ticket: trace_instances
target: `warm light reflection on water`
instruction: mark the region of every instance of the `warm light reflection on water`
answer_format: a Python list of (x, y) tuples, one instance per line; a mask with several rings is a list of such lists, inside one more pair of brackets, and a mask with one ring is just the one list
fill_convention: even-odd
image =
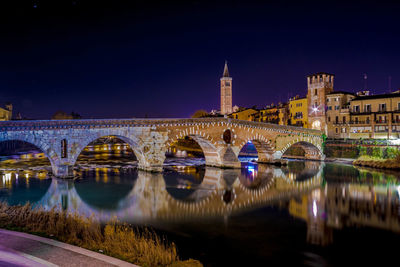
[[(284, 251), (288, 247), (280, 242), (289, 243), (291, 248), (300, 251), (307, 245), (331, 247), (337, 242), (345, 247), (348, 236), (354, 235), (360, 229), (383, 231), (373, 237), (378, 240), (383, 233), (393, 233), (397, 238), (400, 231), (400, 188), (399, 173), (362, 169), (340, 164), (324, 164), (314, 161), (290, 161), (288, 166), (281, 168), (249, 162), (243, 163), (243, 169), (223, 169), (194, 166), (203, 164), (202, 159), (168, 159), (163, 173), (151, 173), (138, 171), (130, 159), (118, 159), (118, 153), (103, 153), (100, 148), (99, 154), (85, 155), (74, 169), (79, 178), (74, 180), (50, 179), (48, 168), (28, 165), (24, 168), (13, 170), (7, 167), (0, 170), (2, 181), (0, 189), (0, 198), (12, 204), (22, 204), (28, 201), (37, 206), (42, 206), (48, 209), (55, 207), (89, 216), (93, 215), (103, 222), (115, 217), (120, 221), (141, 225), (151, 225), (166, 232), (170, 238), (176, 238), (178, 244), (189, 244), (206, 253), (205, 262), (218, 261), (220, 256), (214, 250), (206, 248), (211, 241), (228, 247), (237, 253), (219, 252), (234, 258), (238, 256), (235, 246), (246, 245), (241, 249), (258, 259), (270, 260), (275, 257), (253, 247), (253, 242), (276, 251)], [(183, 249), (184, 254), (194, 258), (200, 257), (196, 250), (190, 251)], [(334, 259), (318, 251), (329, 263), (336, 263)], [(197, 247), (196, 243), (203, 244), (205, 248)], [(185, 236), (195, 236), (195, 241)], [(216, 237), (225, 236), (221, 241)]]

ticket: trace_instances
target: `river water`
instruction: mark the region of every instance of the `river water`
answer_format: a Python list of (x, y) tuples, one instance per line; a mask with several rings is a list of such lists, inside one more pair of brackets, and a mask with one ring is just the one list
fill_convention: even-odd
[(104, 154), (95, 165), (82, 162), (76, 170), (77, 178), (73, 180), (64, 180), (48, 177), (48, 166), (35, 162), (0, 169), (0, 199), (12, 205), (29, 203), (49, 209), (55, 207), (89, 216), (93, 215), (104, 222), (116, 217), (120, 221), (142, 226), (148, 226), (177, 245), (179, 254), (183, 259), (192, 258), (200, 260), (205, 266), (281, 266), (285, 265), (322, 266), (364, 265), (396, 263), (400, 238), (399, 173), (361, 169), (338, 163), (323, 163), (312, 161), (290, 161), (287, 167), (279, 167), (257, 164), (248, 159), (243, 159), (242, 169), (223, 169), (204, 167), (204, 159), (168, 159), (163, 172), (157, 174), (138, 171), (134, 163)]

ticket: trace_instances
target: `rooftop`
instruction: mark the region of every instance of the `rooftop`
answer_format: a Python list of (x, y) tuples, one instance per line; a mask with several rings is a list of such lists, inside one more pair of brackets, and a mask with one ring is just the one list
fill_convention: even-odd
[(387, 94), (372, 95), (366, 96), (358, 96), (351, 101), (361, 100), (374, 99), (393, 98), (396, 97), (400, 97), (400, 93), (391, 93)]
[(331, 95), (342, 94), (346, 94), (355, 96), (355, 94), (350, 92), (340, 91), (337, 91), (329, 93), (326, 95)]
[(306, 77), (310, 77), (318, 75), (325, 75), (323, 74), (327, 75), (334, 76), (336, 75), (330, 73), (324, 72), (320, 72), (312, 74), (311, 74)]

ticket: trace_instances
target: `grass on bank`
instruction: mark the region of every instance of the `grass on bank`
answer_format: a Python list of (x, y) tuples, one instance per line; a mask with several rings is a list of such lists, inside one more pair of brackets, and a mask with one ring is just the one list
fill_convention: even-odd
[(201, 262), (194, 260), (180, 261), (178, 256), (176, 247), (174, 243), (168, 243), (152, 232), (146, 229), (140, 231), (127, 225), (123, 225), (113, 222), (109, 223), (104, 226), (100, 225), (93, 217), (87, 218), (77, 214), (73, 214), (53, 209), (49, 211), (39, 208), (33, 209), (30, 204), (15, 206), (10, 206), (4, 202), (0, 204), (0, 228), (15, 230), (31, 233), (54, 238), (60, 241), (95, 251), (102, 250), (105, 254), (142, 266), (202, 266)]
[(398, 155), (393, 159), (384, 159), (377, 157), (376, 157), (364, 155), (357, 158), (354, 162), (353, 160), (353, 165), (369, 167), (375, 168), (390, 169), (400, 169), (400, 155)]

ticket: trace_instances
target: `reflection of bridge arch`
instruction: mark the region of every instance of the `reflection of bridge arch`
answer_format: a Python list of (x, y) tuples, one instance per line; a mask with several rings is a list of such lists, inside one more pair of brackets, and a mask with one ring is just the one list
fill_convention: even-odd
[[(114, 210), (101, 209), (84, 202), (77, 192), (73, 181), (54, 179), (47, 193), (36, 205), (41, 205), (47, 209), (55, 207), (61, 207), (71, 212), (75, 212), (89, 216), (93, 215), (101, 221), (107, 221), (116, 216), (119, 220), (127, 222), (155, 222), (159, 220), (175, 220), (181, 218), (191, 219), (206, 216), (220, 216), (242, 211), (246, 209), (259, 207), (261, 205), (293, 196), (320, 186), (321, 182), (321, 173), (305, 181), (297, 182), (285, 178), (283, 172), (273, 171), (274, 177), (264, 186), (255, 190), (250, 190), (242, 186), (238, 178), (240, 171), (235, 169), (223, 170), (216, 168), (210, 168), (207, 172), (206, 177), (198, 189), (204, 189), (193, 193), (188, 200), (176, 200), (167, 192), (165, 181), (162, 174), (157, 174), (139, 171), (135, 185), (126, 197), (118, 204), (118, 208)], [(224, 194), (227, 190), (235, 194), (231, 201), (224, 201)]]
[(76, 212), (87, 217), (89, 217), (93, 215), (101, 221), (109, 221), (115, 216), (119, 218), (128, 217), (130, 212), (135, 209), (134, 204), (136, 201), (136, 197), (133, 193), (133, 190), (122, 200), (117, 205), (117, 209), (113, 211), (103, 210), (84, 202), (78, 193), (74, 185), (74, 182), (70, 180), (52, 179), (52, 182), (47, 192), (34, 206), (40, 206), (48, 210), (55, 208), (60, 208), (72, 212)]
[(319, 161), (289, 161), (288, 163), (288, 167), (282, 167), (281, 170), (283, 173), (285, 178), (291, 181), (302, 181), (319, 174), (322, 171), (325, 164)]
[(187, 202), (180, 200), (176, 200), (169, 196), (168, 200), (170, 209), (180, 211), (175, 215), (169, 212), (161, 210), (158, 214), (158, 218), (171, 219), (192, 219), (193, 217), (212, 216), (225, 216), (229, 214), (253, 207), (257, 207), (264, 204), (286, 198), (290, 198), (296, 193), (300, 194), (306, 191), (311, 190), (321, 185), (322, 177), (322, 166), (320, 170), (316, 175), (305, 181), (293, 181), (287, 178), (283, 172), (275, 171), (279, 168), (274, 169), (274, 177), (264, 186), (254, 190), (249, 189), (242, 185), (238, 178), (229, 188), (235, 195), (232, 201), (227, 203), (223, 200), (226, 187), (213, 191), (208, 197), (197, 202)]

